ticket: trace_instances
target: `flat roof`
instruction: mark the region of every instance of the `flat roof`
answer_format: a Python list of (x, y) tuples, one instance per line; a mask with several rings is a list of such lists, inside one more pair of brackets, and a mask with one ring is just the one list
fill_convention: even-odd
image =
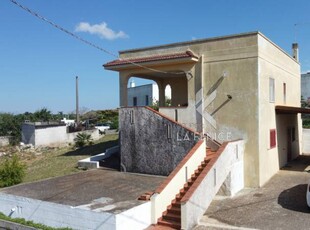
[(30, 183), (22, 184), (2, 189), (0, 189), (0, 193), (5, 193), (13, 195), (35, 199), (55, 203), (73, 206), (83, 209), (90, 210), (114, 213), (119, 213), (136, 206), (144, 202), (136, 199), (141, 195), (149, 191), (154, 191), (163, 182), (166, 177), (149, 175), (137, 174), (121, 172), (109, 169), (96, 169), (73, 174)]
[(233, 38), (251, 36), (255, 35), (259, 35), (263, 37), (265, 39), (272, 44), (282, 52), (288, 56), (297, 63), (299, 63), (289, 54), (275, 43), (272, 41), (262, 33), (259, 31), (251, 31), (253, 32), (248, 32), (236, 34), (222, 36), (210, 37), (212, 38), (198, 39), (189, 41), (179, 42), (161, 45), (158, 45), (146, 47), (131, 49), (119, 51), (119, 54), (127, 53), (131, 53), (140, 51), (144, 51), (157, 49), (168, 48), (173, 48), (173, 47), (189, 45), (203, 43), (217, 40), (221, 40)]

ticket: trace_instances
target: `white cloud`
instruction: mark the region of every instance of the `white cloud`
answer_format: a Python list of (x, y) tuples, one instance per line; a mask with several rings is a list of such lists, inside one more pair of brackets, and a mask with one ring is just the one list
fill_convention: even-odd
[(81, 22), (76, 26), (75, 31), (78, 32), (89, 32), (87, 33), (98, 35), (100, 38), (105, 39), (112, 40), (120, 38), (127, 38), (128, 36), (127, 34), (122, 31), (116, 32), (112, 30), (112, 29), (108, 27), (107, 23), (103, 22), (101, 24), (97, 24), (91, 25), (87, 22)]

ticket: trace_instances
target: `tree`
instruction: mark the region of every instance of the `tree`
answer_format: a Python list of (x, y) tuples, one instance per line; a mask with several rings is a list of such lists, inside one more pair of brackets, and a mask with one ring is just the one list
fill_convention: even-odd
[(46, 122), (51, 120), (53, 116), (52, 115), (51, 111), (44, 107), (42, 109), (38, 110), (33, 114), (36, 121), (41, 121)]
[(21, 135), (21, 121), (19, 116), (8, 113), (1, 113), (0, 116), (0, 136), (11, 136), (10, 143), (12, 144), (16, 144), (20, 141)]

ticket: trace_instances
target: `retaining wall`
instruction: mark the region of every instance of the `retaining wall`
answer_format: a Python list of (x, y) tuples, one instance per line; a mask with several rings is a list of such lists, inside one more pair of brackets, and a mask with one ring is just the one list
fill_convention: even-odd
[(121, 162), (122, 168), (124, 171), (168, 176), (173, 170), (196, 143), (200, 137), (198, 134), (167, 117), (162, 114), (147, 107), (132, 107), (130, 108), (122, 108), (119, 110), (120, 116), (120, 142)]

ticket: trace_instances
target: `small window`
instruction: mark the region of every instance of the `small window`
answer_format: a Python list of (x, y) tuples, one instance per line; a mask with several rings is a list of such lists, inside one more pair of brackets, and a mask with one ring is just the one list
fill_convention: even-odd
[(147, 105), (149, 105), (149, 96), (147, 94), (145, 97), (145, 105), (149, 106)]
[(275, 102), (275, 80), (273, 78), (269, 78), (269, 101), (271, 102)]
[(276, 130), (275, 129), (271, 129), (270, 132), (270, 148), (272, 148), (276, 147)]
[(137, 97), (133, 97), (133, 106), (137, 106)]
[(283, 103), (286, 104), (286, 83), (283, 83)]

